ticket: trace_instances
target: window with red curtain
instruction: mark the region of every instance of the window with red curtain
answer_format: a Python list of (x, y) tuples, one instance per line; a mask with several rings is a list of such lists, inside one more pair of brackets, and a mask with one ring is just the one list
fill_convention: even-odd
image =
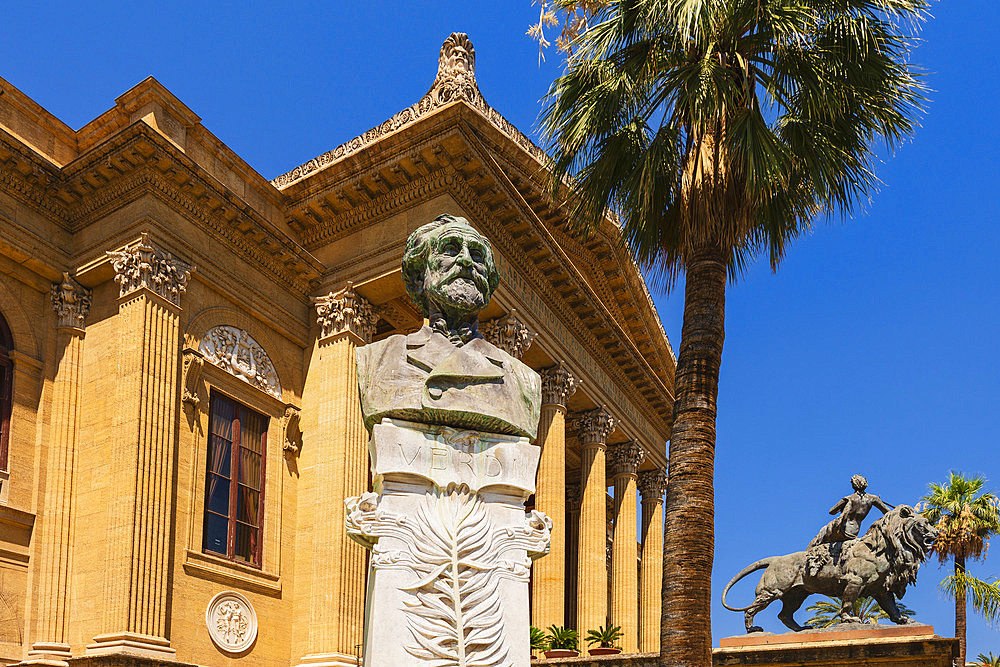
[(8, 447), (12, 401), (12, 392), (13, 372), (11, 360), (9, 354), (13, 347), (12, 336), (5, 320), (0, 313), (0, 471), (6, 472), (8, 468)]
[(226, 397), (213, 392), (211, 396), (203, 551), (255, 566), (261, 566), (263, 504), (266, 440), (268, 418)]

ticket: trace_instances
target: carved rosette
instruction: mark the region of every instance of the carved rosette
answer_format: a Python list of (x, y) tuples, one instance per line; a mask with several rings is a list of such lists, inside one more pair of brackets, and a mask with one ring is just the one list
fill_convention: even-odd
[(222, 369), (249, 384), (279, 399), (281, 398), (281, 385), (275, 369), (267, 353), (246, 331), (225, 325), (215, 327), (207, 332), (199, 344), (199, 351), (206, 361)]
[(640, 472), (638, 476), (637, 486), (643, 500), (661, 500), (667, 485), (667, 473), (665, 469), (659, 468), (657, 469)]
[(92, 300), (92, 290), (85, 288), (74, 280), (68, 272), (64, 272), (62, 281), (52, 285), (50, 292), (53, 308), (57, 315), (58, 320), (57, 327), (65, 328), (83, 329), (85, 320), (90, 308)]
[(512, 309), (509, 315), (493, 319), (482, 324), (480, 329), (485, 339), (519, 360), (529, 347), (537, 334), (529, 330), (516, 316), (516, 310)]
[(566, 509), (570, 512), (579, 512), (582, 501), (581, 488), (579, 484), (575, 484), (567, 483), (565, 488), (566, 498)]
[(283, 450), (296, 455), (301, 449), (301, 438), (300, 421), (301, 411), (296, 407), (288, 405), (282, 419), (282, 432)]
[(317, 321), (321, 328), (320, 341), (344, 333), (350, 333), (365, 344), (370, 343), (375, 330), (378, 317), (370, 303), (354, 291), (352, 283), (348, 282), (345, 288), (337, 292), (331, 292), (325, 296), (313, 298), (317, 314)]
[(120, 299), (141, 289), (147, 289), (179, 308), (181, 297), (186, 290), (186, 286), (194, 267), (174, 257), (168, 252), (162, 252), (150, 245), (147, 232), (143, 232), (138, 243), (121, 251), (112, 251), (106, 253), (111, 259), (116, 281), (120, 286)]
[[(511, 578), (527, 584), (532, 559), (542, 556), (549, 551), (552, 520), (535, 510), (526, 513), (520, 525), (498, 527), (494, 523), (488, 505), (466, 485), (450, 484), (444, 489), (435, 485), (432, 491), (421, 496), (413, 512), (405, 516), (379, 507), (380, 499), (375, 492), (346, 500), (346, 528), (350, 537), (372, 551), (371, 566), (375, 569), (402, 569), (412, 574), (413, 583), (403, 588), (411, 599), (402, 604), (410, 635), (404, 646), (407, 653), (428, 663), (487, 667), (504, 663), (508, 651), (500, 586), (500, 579)], [(392, 537), (395, 543), (405, 545), (404, 549), (383, 549), (379, 541), (384, 537)]]
[(542, 385), (542, 405), (557, 405), (565, 407), (568, 400), (576, 391), (581, 382), (572, 375), (565, 367), (562, 360), (553, 367), (541, 371)]
[(196, 408), (200, 402), (200, 398), (198, 394), (198, 385), (204, 362), (204, 357), (199, 351), (193, 348), (184, 348), (182, 355), (182, 402)]
[(581, 445), (585, 446), (598, 444), (602, 445), (606, 443), (607, 439), (614, 430), (616, 421), (604, 405), (592, 410), (580, 414), (576, 421), (576, 427)]
[(636, 475), (639, 467), (645, 457), (645, 451), (637, 441), (633, 440), (613, 445), (608, 448), (607, 463), (609, 474), (613, 477), (621, 475)]

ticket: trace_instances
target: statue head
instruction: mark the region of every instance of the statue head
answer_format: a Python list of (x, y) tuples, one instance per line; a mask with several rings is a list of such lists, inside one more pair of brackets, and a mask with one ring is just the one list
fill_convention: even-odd
[(442, 315), (450, 328), (456, 328), (461, 322), (475, 319), (488, 303), (499, 282), (499, 274), (489, 242), (463, 218), (444, 214), (413, 232), (408, 239), (402, 263), (402, 274), (407, 293), (420, 308), (424, 316), (433, 319), (436, 314)]
[(858, 492), (864, 492), (868, 484), (866, 478), (861, 475), (857, 474), (851, 477), (851, 485), (854, 490)]

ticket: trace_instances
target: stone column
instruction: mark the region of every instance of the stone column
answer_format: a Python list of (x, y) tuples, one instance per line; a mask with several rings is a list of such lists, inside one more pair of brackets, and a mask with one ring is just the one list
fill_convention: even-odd
[(583, 635), (589, 630), (607, 625), (608, 576), (607, 567), (607, 489), (605, 465), (607, 439), (614, 430), (615, 420), (605, 407), (601, 407), (583, 414), (576, 420), (581, 448), (581, 504), (579, 526), (577, 593), (577, 629)]
[(663, 546), (664, 534), (663, 495), (668, 477), (664, 468), (641, 472), (638, 477), (638, 488), (642, 498), (642, 541), (639, 602), (640, 606), (640, 633), (639, 650), (643, 652), (660, 652), (660, 640), (661, 592), (663, 569)]
[(38, 664), (66, 666), (71, 654), (67, 635), (73, 499), (74, 468), (78, 433), (80, 362), (84, 337), (84, 322), (91, 303), (91, 292), (64, 273), (62, 282), (53, 284), (51, 292), (52, 301), (57, 317), (56, 330), (58, 357), (53, 386), (52, 413), (48, 442), (43, 511), (39, 513), (39, 543), (37, 566), (39, 576), (37, 622), (34, 641), (24, 664)]
[(109, 450), (109, 483), (115, 485), (109, 516), (102, 631), (87, 648), (87, 654), (128, 653), (157, 658), (172, 658), (175, 652), (166, 635), (167, 629), (171, 539), (171, 514), (175, 452), (177, 447), (177, 412), (180, 399), (179, 374), (179, 323), (181, 300), (193, 267), (152, 246), (145, 232), (139, 242), (122, 251), (109, 253), (120, 289), (118, 314), (119, 332), (116, 437)]
[(348, 284), (344, 289), (315, 299), (319, 336), (309, 367), (303, 399), (302, 446), (298, 461), (301, 478), (299, 494), (299, 532), (297, 537), (296, 610), (295, 654), (302, 656), (297, 665), (339, 667), (356, 665), (355, 647), (363, 642), (366, 558), (364, 549), (349, 539), (345, 527), (344, 498), (367, 492), (368, 468), (367, 434), (361, 417), (355, 354), (356, 347), (370, 343), (378, 319), (369, 303)]
[(553, 519), (550, 554), (534, 563), (532, 599), (532, 625), (545, 630), (551, 625), (563, 625), (565, 621), (564, 592), (566, 577), (566, 527), (564, 522), (566, 493), (565, 474), (565, 425), (566, 403), (576, 390), (578, 382), (560, 363), (542, 372), (542, 401), (537, 443), (542, 449), (536, 484), (535, 507)]
[(530, 346), (537, 334), (529, 330), (517, 317), (517, 310), (513, 309), (508, 315), (483, 322), (480, 326), (480, 330), (484, 338), (494, 345), (502, 349), (515, 358), (520, 359)]
[(566, 607), (564, 626), (568, 628), (577, 628), (577, 592), (578, 564), (579, 529), (579, 517), (581, 496), (579, 484), (571, 484), (567, 483), (565, 499), (566, 503), (566, 527), (565, 590), (564, 598)]
[(615, 507), (612, 552), (612, 595), (611, 624), (618, 625), (622, 628), (621, 647), (624, 653), (635, 653), (638, 649), (638, 581), (637, 522), (638, 517), (636, 484), (638, 469), (646, 453), (637, 441), (630, 441), (609, 447), (608, 458), (609, 470), (614, 486)]

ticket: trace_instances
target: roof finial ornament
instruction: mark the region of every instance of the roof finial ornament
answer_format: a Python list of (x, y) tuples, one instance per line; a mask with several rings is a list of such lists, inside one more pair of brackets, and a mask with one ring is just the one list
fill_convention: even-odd
[(430, 94), (438, 104), (449, 102), (461, 98), (473, 103), (481, 99), (475, 76), (475, 52), (472, 42), (465, 33), (453, 33), (443, 42), (439, 55), (439, 64), (437, 76), (431, 88)]

